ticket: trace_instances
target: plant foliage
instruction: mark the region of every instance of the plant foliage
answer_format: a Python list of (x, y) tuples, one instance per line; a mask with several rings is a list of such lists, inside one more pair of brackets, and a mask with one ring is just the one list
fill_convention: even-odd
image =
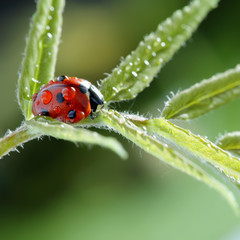
[(205, 138), (195, 135), (188, 130), (183, 129), (172, 123), (167, 119), (191, 119), (202, 115), (239, 97), (240, 70), (239, 66), (198, 83), (186, 90), (180, 92), (167, 102), (160, 118), (149, 119), (134, 115), (118, 112), (108, 108), (109, 102), (127, 100), (135, 97), (148, 86), (164, 64), (169, 61), (178, 50), (192, 35), (200, 23), (210, 11), (217, 6), (218, 0), (193, 0), (181, 10), (177, 11), (157, 27), (156, 31), (146, 36), (139, 46), (116, 67), (108, 77), (102, 80), (100, 88), (106, 102), (105, 107), (101, 110), (93, 121), (88, 118), (74, 125), (68, 125), (46, 117), (33, 117), (31, 110), (32, 106), (31, 97), (44, 84), (53, 79), (58, 47), (60, 39), (64, 0), (38, 0), (37, 10), (33, 18), (27, 44), (20, 77), (18, 83), (18, 100), (25, 118), (24, 124), (14, 132), (8, 134), (0, 140), (0, 156), (4, 156), (12, 149), (31, 139), (46, 135), (66, 140), (88, 144), (96, 144), (111, 149), (123, 158), (127, 158), (127, 153), (116, 139), (102, 136), (95, 132), (83, 128), (87, 127), (102, 127), (119, 133), (153, 156), (188, 174), (216, 189), (230, 202), (234, 209), (238, 209), (237, 202), (228, 183), (232, 182), (231, 186), (240, 184), (240, 162), (237, 155), (233, 156), (227, 150), (239, 150), (240, 144), (239, 132), (225, 135), (218, 140), (216, 145)]

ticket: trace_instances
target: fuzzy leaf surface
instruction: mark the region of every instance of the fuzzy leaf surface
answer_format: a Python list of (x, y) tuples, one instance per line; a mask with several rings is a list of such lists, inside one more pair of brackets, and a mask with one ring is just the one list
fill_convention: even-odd
[(122, 146), (115, 138), (102, 136), (96, 132), (91, 131), (83, 128), (77, 128), (67, 124), (48, 118), (36, 117), (38, 118), (34, 118), (27, 122), (27, 126), (34, 132), (39, 133), (57, 138), (74, 142), (89, 144), (95, 144), (109, 149), (118, 154), (121, 158), (125, 159), (128, 157), (128, 153), (124, 149)]
[(23, 142), (24, 143), (33, 139), (41, 136), (41, 133), (36, 133), (31, 131), (26, 125), (22, 125), (14, 131), (8, 131), (3, 138), (0, 139), (0, 159), (11, 151), (17, 150), (18, 145), (19, 146), (23, 146)]
[(167, 119), (184, 119), (182, 120), (192, 119), (200, 116), (206, 113), (230, 102), (235, 99), (240, 97), (240, 65), (238, 65), (234, 68), (221, 73), (215, 75), (209, 79), (204, 80), (196, 84), (189, 88), (178, 93), (171, 99), (167, 102), (161, 116)]
[(162, 136), (175, 144), (180, 147), (191, 153), (203, 161), (209, 163), (226, 174), (226, 176), (230, 177), (235, 180), (236, 183), (238, 183), (240, 179), (240, 162), (239, 158), (233, 156), (216, 145), (210, 141), (200, 136), (195, 135), (188, 130), (183, 129), (179, 127), (167, 120), (163, 118), (155, 118), (157, 119), (152, 119), (144, 121), (144, 124), (150, 132), (158, 134)]
[(134, 116), (125, 115), (113, 110), (108, 111), (103, 111), (101, 115), (102, 121), (113, 130), (130, 140), (138, 146), (147, 152), (170, 165), (205, 183), (220, 192), (229, 202), (234, 209), (234, 210), (238, 211), (238, 206), (235, 198), (233, 194), (227, 185), (223, 184), (213, 176), (208, 173), (199, 165), (198, 165), (187, 158), (179, 151), (177, 147), (168, 146), (162, 137), (157, 131), (157, 126), (154, 130), (153, 126), (149, 128), (148, 120), (139, 118)]
[(25, 51), (25, 56), (23, 60), (22, 70), (18, 82), (18, 100), (21, 108), (24, 115), (27, 120), (32, 117), (32, 105), (31, 98), (34, 93), (39, 89), (42, 84), (45, 84), (54, 78), (54, 74), (57, 54), (59, 41), (60, 40), (62, 21), (62, 14), (65, 2), (65, 0), (39, 0), (37, 4), (37, 10), (33, 17)]
[(218, 0), (192, 0), (188, 6), (186, 6), (181, 10), (174, 12), (172, 16), (159, 25), (156, 31), (145, 37), (143, 41), (141, 41), (137, 48), (121, 62), (119, 66), (115, 68), (109, 76), (102, 81), (101, 86), (101, 91), (106, 101), (119, 101), (131, 99), (136, 97), (138, 93), (148, 86), (164, 64), (172, 58), (172, 57), (185, 42), (191, 37), (193, 33), (211, 9), (215, 8), (217, 6)]

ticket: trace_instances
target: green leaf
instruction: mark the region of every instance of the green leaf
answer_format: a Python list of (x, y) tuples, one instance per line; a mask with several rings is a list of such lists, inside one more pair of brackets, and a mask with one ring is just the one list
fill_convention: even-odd
[(165, 119), (161, 118), (153, 119), (142, 121), (142, 123), (138, 122), (138, 124), (142, 124), (152, 133), (160, 135), (179, 146), (200, 159), (205, 162), (207, 162), (218, 169), (232, 179), (237, 183), (240, 182), (240, 163), (239, 159), (233, 156), (229, 153), (220, 148), (210, 141), (200, 136), (196, 136), (188, 130), (183, 129), (177, 126)]
[(186, 120), (198, 117), (216, 108), (226, 104), (239, 97), (240, 97), (240, 65), (237, 65), (236, 68), (228, 70), (228, 71), (215, 75), (209, 79), (200, 82), (185, 90), (178, 93), (171, 99), (167, 102), (161, 116), (167, 119), (182, 119)]
[(163, 138), (157, 134), (158, 125), (153, 128), (149, 123), (150, 120), (143, 119), (137, 116), (125, 115), (112, 110), (107, 111), (103, 110), (101, 115), (102, 121), (104, 121), (110, 128), (119, 133), (136, 144), (138, 146), (143, 149), (147, 152), (161, 160), (180, 170), (212, 187), (221, 193), (229, 202), (236, 212), (238, 211), (238, 207), (237, 203), (233, 194), (225, 184), (223, 184), (205, 171), (202, 167), (196, 164), (185, 157), (178, 149), (178, 147), (169, 146)]
[(240, 152), (240, 132), (233, 132), (225, 134), (219, 138), (216, 142), (217, 145), (223, 149), (231, 151), (235, 151), (234, 152), (239, 154)]
[(61, 139), (67, 140), (73, 142), (78, 142), (88, 144), (95, 144), (103, 147), (108, 148), (117, 154), (122, 158), (125, 159), (128, 157), (128, 153), (124, 149), (122, 146), (115, 138), (102, 136), (96, 132), (90, 131), (86, 129), (82, 128), (77, 128), (67, 124), (48, 118), (36, 117), (26, 122), (27, 126), (34, 132), (39, 133)]
[(118, 101), (131, 99), (137, 96), (137, 94), (147, 87), (164, 64), (172, 58), (172, 57), (185, 42), (190, 38), (192, 34), (211, 9), (216, 7), (218, 0), (194, 0), (187, 6), (186, 6), (181, 10), (176, 11), (173, 15), (158, 26), (157, 30), (144, 38), (144, 39), (135, 50), (122, 61), (119, 66), (115, 68), (109, 76), (102, 81), (101, 87), (101, 91), (106, 101)]
[(34, 14), (27, 42), (27, 46), (25, 51), (25, 55), (23, 62), (21, 74), (18, 83), (18, 100), (23, 113), (27, 120), (32, 117), (32, 105), (31, 98), (34, 93), (39, 89), (41, 85), (46, 83), (50, 80), (54, 78), (54, 74), (57, 54), (58, 48), (61, 32), (62, 18), (62, 14), (64, 6), (65, 0), (39, 0), (37, 6), (37, 12)]

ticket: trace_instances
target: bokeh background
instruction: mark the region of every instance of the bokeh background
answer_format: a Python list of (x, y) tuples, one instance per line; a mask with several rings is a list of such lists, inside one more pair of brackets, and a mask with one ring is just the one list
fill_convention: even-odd
[[(90, 240), (139, 240), (180, 239), (231, 240), (240, 239), (240, 222), (226, 201), (216, 192), (205, 185), (166, 165), (115, 134), (97, 130), (102, 134), (116, 136), (128, 151), (130, 155), (128, 161), (122, 161), (110, 151), (95, 146), (75, 145), (69, 142), (46, 137), (41, 141), (35, 140), (24, 145), (24, 149), (18, 148), (20, 153), (14, 152), (0, 160), (0, 239), (5, 240), (56, 240), (75, 240), (79, 239)], [(159, 22), (171, 15), (173, 11), (187, 4), (186, 0), (67, 0), (64, 16), (63, 34), (57, 64), (56, 75), (63, 74), (85, 78), (93, 82), (103, 78), (119, 61), (121, 56), (125, 56), (135, 48), (144, 35), (154, 30)], [(115, 109), (137, 112), (146, 116), (159, 116), (159, 112), (169, 92), (185, 88), (216, 73), (233, 67), (240, 62), (239, 46), (240, 38), (239, 24), (240, 20), (239, 10), (240, 4), (237, 0), (222, 0), (218, 8), (211, 13), (190, 40), (162, 70), (150, 87), (143, 92), (134, 100), (121, 104), (114, 104)], [(0, 126), (1, 137), (9, 129), (13, 130), (20, 125), (23, 118), (15, 96), (18, 75), (30, 19), (35, 9), (35, 1), (1, 1), (0, 28), (1, 33), (0, 42), (0, 107), (1, 111)], [(206, 136), (214, 142), (217, 136), (228, 131), (239, 130), (239, 100), (188, 123), (178, 122), (181, 126), (189, 127), (194, 133)]]

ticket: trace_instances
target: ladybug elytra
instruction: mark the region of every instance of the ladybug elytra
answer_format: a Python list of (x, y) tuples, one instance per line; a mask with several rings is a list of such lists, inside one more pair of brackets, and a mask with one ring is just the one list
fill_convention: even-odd
[(99, 90), (87, 80), (81, 79), (74, 77), (69, 77), (62, 75), (55, 80), (51, 80), (49, 83), (42, 87), (38, 93), (36, 93), (32, 96), (33, 104), (32, 111), (35, 116), (49, 116), (60, 121), (68, 123), (76, 123), (84, 119), (89, 115), (93, 120), (93, 112), (96, 112), (98, 106), (103, 106), (104, 100), (103, 96)]

